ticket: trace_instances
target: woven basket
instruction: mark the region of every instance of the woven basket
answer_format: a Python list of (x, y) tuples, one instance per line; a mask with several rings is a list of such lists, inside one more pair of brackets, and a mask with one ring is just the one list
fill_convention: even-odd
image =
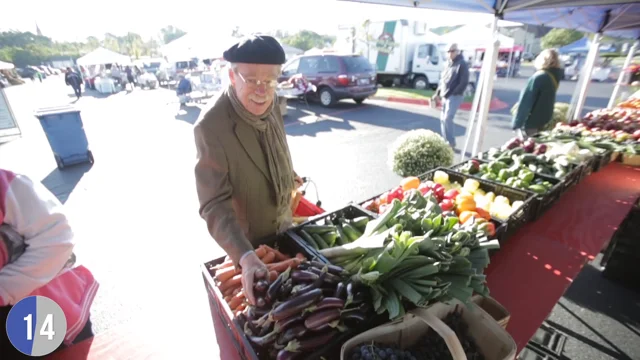
[(622, 160), (623, 164), (631, 166), (640, 166), (640, 155), (636, 155), (624, 154)]

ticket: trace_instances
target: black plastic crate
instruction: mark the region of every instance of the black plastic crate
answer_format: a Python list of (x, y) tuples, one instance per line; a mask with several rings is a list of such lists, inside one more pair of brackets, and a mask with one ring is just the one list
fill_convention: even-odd
[(553, 184), (552, 188), (544, 194), (540, 194), (536, 196), (537, 202), (537, 214), (534, 219), (537, 219), (545, 212), (551, 207), (555, 204), (555, 203), (561, 196), (567, 188), (564, 182), (552, 177), (548, 177), (543, 175), (536, 175)]
[[(231, 336), (233, 343), (242, 359), (249, 360), (259, 360), (268, 359), (268, 354), (256, 350), (249, 341), (232, 311), (224, 299), (222, 294), (214, 282), (215, 271), (212, 267), (223, 262), (226, 257), (221, 257), (201, 265), (202, 273), (209, 298), (212, 317), (218, 317), (226, 324), (226, 328)], [(374, 313), (357, 327), (341, 333), (317, 350), (304, 356), (305, 359), (315, 360), (326, 359), (333, 359), (339, 357), (342, 344), (350, 338), (362, 332), (386, 322), (385, 314), (379, 316)], [(299, 243), (286, 234), (276, 235), (260, 242), (273, 247), (290, 256), (294, 256), (298, 253), (302, 253), (309, 259), (313, 259), (315, 255), (310, 253)]]
[(564, 183), (564, 188), (563, 192), (576, 185), (581, 182), (584, 177), (585, 167), (584, 163), (574, 167), (572, 171), (564, 177), (562, 179)]
[(299, 230), (310, 224), (327, 225), (333, 224), (333, 220), (339, 217), (343, 217), (347, 219), (352, 219), (363, 216), (367, 216), (371, 219), (377, 218), (378, 214), (366, 210), (357, 205), (350, 204), (343, 208), (332, 212), (323, 214), (319, 216), (316, 216), (301, 224), (287, 231), (287, 235), (302, 246), (308, 249), (308, 251), (321, 260), (328, 263), (328, 260), (302, 238), (299, 234)]
[(533, 193), (528, 191), (518, 189), (506, 186), (506, 185), (462, 173), (446, 168), (438, 168), (421, 176), (421, 180), (432, 180), (436, 170), (442, 171), (448, 174), (450, 182), (459, 182), (462, 186), (467, 179), (472, 179), (477, 180), (480, 184), (480, 188), (486, 192), (493, 192), (497, 196), (501, 195), (507, 197), (512, 204), (515, 201), (523, 201), (523, 205), (517, 210), (511, 214), (509, 218), (505, 220), (493, 219), (496, 226), (496, 237), (502, 245), (505, 242), (526, 223), (534, 219), (536, 212), (536, 201)]
[(583, 180), (594, 172), (595, 164), (597, 162), (597, 158), (596, 156), (592, 156), (584, 162), (583, 163), (581, 178), (581, 180)]
[[(375, 196), (369, 198), (365, 200), (358, 203), (357, 203), (359, 206), (364, 208), (364, 204), (370, 201), (374, 200), (378, 198), (392, 189), (390, 189), (386, 191)], [(434, 169), (429, 171), (418, 176), (418, 177), (421, 181), (425, 181), (425, 179), (429, 178), (430, 180), (433, 176), (429, 177), (429, 173), (430, 175), (438, 169)]]
[[(233, 340), (234, 344), (242, 358), (248, 360), (256, 360), (267, 359), (262, 354), (258, 354), (245, 335), (232, 310), (224, 299), (223, 294), (214, 282), (215, 271), (214, 266), (223, 262), (225, 258), (224, 256), (201, 265), (202, 274), (204, 279), (206, 289), (209, 297), (212, 316), (219, 316), (226, 325), (226, 327)], [(309, 251), (307, 247), (291, 238), (286, 233), (265, 238), (259, 243), (268, 245), (277, 249), (283, 253), (292, 257), (301, 252), (307, 259), (315, 259), (315, 254)], [(323, 351), (318, 351), (313, 358), (318, 359), (325, 354)], [(337, 342), (334, 346), (341, 346)]]

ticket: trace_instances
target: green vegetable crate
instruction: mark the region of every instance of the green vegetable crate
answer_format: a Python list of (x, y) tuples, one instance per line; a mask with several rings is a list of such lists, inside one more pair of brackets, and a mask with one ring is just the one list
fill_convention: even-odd
[(522, 201), (523, 205), (511, 214), (508, 219), (504, 220), (493, 218), (491, 219), (496, 225), (496, 237), (502, 246), (516, 232), (525, 224), (533, 219), (536, 213), (534, 193), (509, 187), (504, 185), (457, 172), (451, 169), (445, 168), (439, 168), (419, 176), (423, 181), (432, 180), (436, 171), (442, 171), (448, 174), (450, 182), (457, 182), (462, 185), (469, 178), (476, 180), (480, 183), (480, 188), (487, 193), (492, 192), (497, 196), (504, 196), (508, 198), (512, 204), (515, 201)]
[[(225, 261), (224, 256), (201, 265), (202, 274), (209, 299), (210, 307), (214, 323), (221, 320), (232, 339), (234, 346), (243, 360), (266, 360), (272, 358), (260, 348), (253, 346), (244, 332), (240, 322), (225, 300), (222, 293), (214, 281), (215, 273), (214, 267)], [(342, 344), (352, 337), (372, 327), (377, 326), (382, 323), (380, 316), (371, 316), (356, 328), (349, 329), (336, 336), (323, 346), (309, 354), (305, 354), (304, 358), (314, 360), (338, 358)], [(307, 248), (291, 238), (286, 234), (270, 237), (260, 242), (278, 249), (283, 253), (292, 257), (299, 253), (310, 259), (314, 258), (315, 254), (309, 252)]]
[(354, 241), (361, 236), (369, 220), (376, 218), (378, 215), (364, 209), (357, 205), (350, 204), (343, 208), (332, 212), (316, 216), (301, 224), (287, 231), (288, 236), (303, 246), (307, 248), (309, 252), (322, 261), (328, 263), (328, 260), (317, 251), (325, 248), (337, 246)]

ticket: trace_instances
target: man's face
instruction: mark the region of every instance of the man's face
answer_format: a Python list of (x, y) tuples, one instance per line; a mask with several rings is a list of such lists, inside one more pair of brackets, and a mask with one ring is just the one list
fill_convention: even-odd
[(242, 105), (251, 113), (255, 115), (263, 115), (271, 105), (274, 98), (277, 81), (277, 79), (280, 74), (281, 69), (280, 65), (253, 64), (239, 63), (234, 70), (233, 68), (229, 70), (230, 80)]
[(458, 51), (455, 49), (449, 49), (448, 51), (448, 55), (450, 60), (454, 60), (457, 55), (458, 55)]

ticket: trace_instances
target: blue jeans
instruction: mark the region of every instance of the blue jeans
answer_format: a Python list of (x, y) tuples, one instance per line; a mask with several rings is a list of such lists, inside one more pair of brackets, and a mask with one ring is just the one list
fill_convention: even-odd
[(444, 139), (455, 149), (455, 137), (453, 133), (454, 122), (454, 118), (456, 113), (463, 101), (464, 97), (461, 95), (454, 95), (444, 98), (442, 103), (441, 124), (441, 133)]

